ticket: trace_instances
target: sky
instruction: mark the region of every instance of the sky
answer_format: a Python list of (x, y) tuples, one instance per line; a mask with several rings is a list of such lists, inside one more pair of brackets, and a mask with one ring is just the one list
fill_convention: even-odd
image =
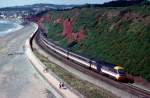
[(37, 3), (42, 3), (57, 4), (79, 4), (92, 3), (101, 4), (105, 2), (111, 1), (113, 0), (0, 0), (0, 7), (2, 8), (3, 7), (16, 6), (25, 5), (29, 5)]

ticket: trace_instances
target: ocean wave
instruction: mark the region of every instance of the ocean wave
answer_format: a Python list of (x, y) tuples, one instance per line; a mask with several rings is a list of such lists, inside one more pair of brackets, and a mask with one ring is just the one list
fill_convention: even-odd
[(4, 20), (0, 20), (0, 23), (9, 24), (13, 24), (15, 26), (4, 31), (0, 31), (0, 36), (3, 36), (9, 33), (14, 32), (22, 28), (23, 28), (23, 26), (17, 23), (10, 21)]
[(0, 20), (0, 23), (12, 23), (10, 21), (6, 20)]
[(8, 29), (8, 30), (1, 32), (1, 34), (6, 34), (10, 32), (14, 32), (24, 27), (20, 25), (17, 25), (17, 27)]

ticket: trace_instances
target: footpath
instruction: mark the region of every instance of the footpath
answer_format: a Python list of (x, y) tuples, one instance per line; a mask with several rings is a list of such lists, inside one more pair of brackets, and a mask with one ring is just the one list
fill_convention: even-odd
[(64, 88), (60, 88), (60, 81), (58, 79), (48, 72), (45, 71), (45, 66), (34, 54), (31, 48), (30, 41), (35, 32), (37, 31), (38, 27), (37, 25), (37, 28), (33, 33), (29, 39), (27, 40), (25, 44), (26, 54), (29, 60), (30, 60), (33, 65), (38, 71), (48, 82), (56, 91), (57, 92), (61, 95), (58, 96), (57, 94), (57, 97), (62, 98), (81, 98), (81, 96), (76, 93), (75, 93), (71, 90), (69, 88), (65, 88), (64, 90)]

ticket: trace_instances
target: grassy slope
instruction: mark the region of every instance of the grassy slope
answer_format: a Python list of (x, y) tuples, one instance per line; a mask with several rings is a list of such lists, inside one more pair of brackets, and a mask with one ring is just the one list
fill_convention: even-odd
[(59, 42), (62, 46), (67, 46), (67, 42), (66, 40), (61, 34), (63, 27), (61, 24), (58, 24), (54, 23), (54, 19), (55, 20), (61, 16), (64, 19), (75, 16), (75, 21), (73, 27), (73, 31), (77, 31), (79, 29), (77, 28), (85, 27), (87, 32), (86, 33), (86, 38), (80, 42), (72, 48), (75, 51), (89, 55), (95, 58), (100, 58), (111, 63), (125, 65), (128, 72), (133, 74), (135, 75), (139, 75), (143, 77), (148, 80), (150, 80), (150, 44), (149, 46), (150, 40), (150, 6), (148, 5), (137, 5), (139, 6), (134, 6), (123, 8), (77, 8), (72, 10), (66, 11), (53, 11), (49, 13), (51, 16), (51, 23), (45, 23), (46, 27), (48, 27), (49, 31), (48, 36), (54, 40)]
[(86, 81), (82, 80), (75, 76), (71, 73), (65, 70), (61, 67), (55, 64), (51, 63), (50, 62), (48, 59), (42, 56), (38, 53), (35, 50), (35, 53), (44, 64), (53, 72), (59, 77), (62, 79), (72, 87), (77, 90), (87, 98), (118, 98), (110, 92), (105, 90), (101, 88), (99, 88), (92, 84)]

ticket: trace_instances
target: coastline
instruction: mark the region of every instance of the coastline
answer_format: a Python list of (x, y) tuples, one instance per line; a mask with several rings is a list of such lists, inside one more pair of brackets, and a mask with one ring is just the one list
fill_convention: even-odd
[(3, 31), (0, 31), (0, 38), (4, 37), (10, 34), (11, 33), (13, 33), (23, 28), (25, 26), (20, 24), (23, 22), (19, 22), (16, 20), (17, 21), (11, 20), (1, 20), (0, 18), (0, 23), (4, 23), (8, 24), (7, 23), (9, 24), (13, 23), (11, 24), (15, 26), (13, 27)]
[(5, 51), (5, 47), (7, 46), (7, 42), (8, 43), (12, 40), (10, 39), (16, 38), (17, 41), (17, 35), (21, 35), (19, 34), (22, 33), (26, 30), (26, 27), (28, 27), (32, 25), (30, 22), (28, 25), (23, 25), (23, 27), (17, 30), (13, 31), (11, 31), (3, 36), (0, 36), (0, 52)]
[[(0, 90), (0, 98), (47, 98), (47, 96), (51, 96), (54, 98), (50, 91), (48, 94), (43, 92), (49, 91), (49, 84), (41, 77), (28, 60), (25, 54), (24, 45), (25, 42), (30, 36), (34, 31), (35, 27), (32, 23), (30, 23), (26, 25), (25, 24), (23, 29), (18, 30), (13, 33), (11, 33), (4, 38), (3, 38), (4, 40), (0, 42), (0, 47), (3, 43), (4, 47), (0, 51), (1, 56), (0, 54), (0, 88), (3, 88), (1, 89)], [(13, 55), (8, 55), (9, 53)]]

